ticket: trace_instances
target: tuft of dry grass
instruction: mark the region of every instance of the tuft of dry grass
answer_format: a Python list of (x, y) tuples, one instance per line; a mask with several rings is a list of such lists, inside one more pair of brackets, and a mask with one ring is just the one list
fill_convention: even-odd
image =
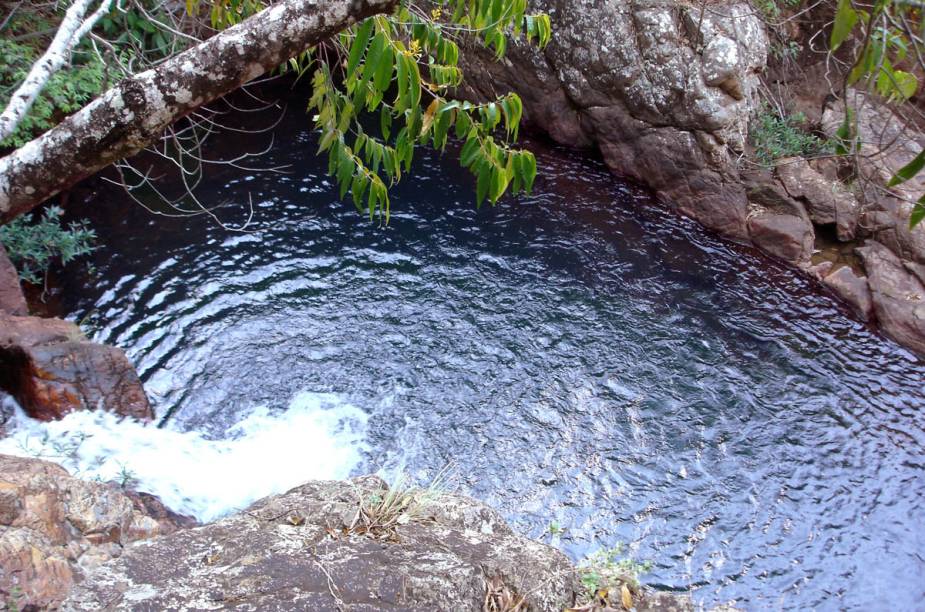
[(521, 595), (514, 589), (506, 585), (500, 576), (489, 578), (485, 578), (485, 584), (486, 592), (482, 608), (482, 612), (525, 612), (528, 607), (525, 596)]
[(413, 521), (425, 520), (427, 503), (445, 492), (450, 477), (450, 465), (438, 473), (427, 487), (417, 487), (411, 484), (404, 474), (399, 474), (392, 485), (385, 490), (368, 495), (360, 494), (357, 512), (346, 530), (347, 534), (364, 535), (383, 541), (397, 541), (397, 528)]

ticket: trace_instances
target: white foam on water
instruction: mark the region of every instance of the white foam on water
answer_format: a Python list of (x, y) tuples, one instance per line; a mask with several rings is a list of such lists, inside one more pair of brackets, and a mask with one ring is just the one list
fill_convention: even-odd
[(312, 479), (344, 479), (361, 462), (366, 430), (367, 414), (333, 394), (302, 392), (296, 395), (285, 412), (273, 414), (265, 407), (256, 408), (249, 416), (229, 429), (227, 439), (207, 440), (197, 433), (158, 428), (100, 411), (75, 411), (59, 421), (45, 423), (31, 419), (16, 407), (15, 415), (7, 425), (8, 436), (0, 441), (0, 453), (42, 458), (61, 464), (74, 475), (85, 479), (120, 480), (130, 477), (133, 488), (156, 495), (171, 509), (206, 522), (243, 508), (261, 497), (282, 492)]

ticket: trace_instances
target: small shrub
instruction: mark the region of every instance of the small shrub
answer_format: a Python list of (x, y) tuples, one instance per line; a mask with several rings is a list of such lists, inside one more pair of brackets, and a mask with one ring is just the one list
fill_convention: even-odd
[[(104, 66), (94, 55), (76, 52), (74, 63), (53, 75), (29, 111), (11, 135), (0, 143), (0, 147), (18, 148), (54, 126), (66, 116), (80, 109), (102, 90), (104, 78)], [(7, 106), (10, 96), (24, 79), (38, 55), (35, 48), (6, 39), (0, 39), (0, 108)], [(87, 56), (81, 61), (80, 56)]]
[(795, 156), (811, 156), (825, 154), (831, 154), (834, 150), (830, 142), (806, 131), (805, 127), (806, 119), (802, 113), (781, 117), (764, 107), (750, 123), (749, 130), (750, 139), (755, 149), (755, 155), (760, 164), (767, 168), (774, 167), (774, 160)]
[(625, 547), (621, 543), (612, 548), (598, 551), (589, 556), (579, 564), (579, 571), (582, 584), (585, 589), (585, 596), (591, 600), (606, 598), (611, 591), (618, 592), (625, 586), (632, 591), (639, 591), (641, 587), (639, 580), (641, 575), (651, 571), (652, 565), (650, 561), (640, 562), (625, 554)]
[(66, 264), (78, 257), (86, 255), (94, 250), (95, 231), (87, 227), (85, 222), (73, 222), (66, 227), (62, 225), (60, 218), (64, 211), (59, 206), (49, 206), (44, 212), (40, 219), (33, 223), (24, 215), (0, 227), (0, 239), (17, 268), (22, 279), (30, 283), (39, 284), (51, 265), (56, 261)]

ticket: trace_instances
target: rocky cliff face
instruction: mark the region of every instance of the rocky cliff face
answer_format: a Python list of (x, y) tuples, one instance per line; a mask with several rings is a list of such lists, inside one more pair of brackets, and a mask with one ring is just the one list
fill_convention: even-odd
[[(910, 204), (882, 194), (884, 181), (917, 152), (925, 138), (911, 135), (901, 119), (888, 110), (854, 102), (866, 148), (863, 178), (881, 186), (860, 195), (839, 182), (839, 164), (831, 160), (780, 159), (770, 171), (748, 159), (748, 123), (760, 104), (761, 75), (768, 58), (768, 37), (758, 11), (747, 3), (731, 0), (689, 4), (678, 0), (533, 0), (530, 8), (551, 14), (555, 36), (543, 52), (526, 43), (514, 43), (501, 63), (475, 44), (462, 49), (466, 81), (459, 95), (483, 101), (512, 90), (524, 99), (527, 122), (565, 145), (597, 148), (614, 173), (632, 178), (653, 188), (672, 207), (726, 237), (753, 245), (817, 278), (848, 303), (862, 319), (878, 322), (886, 333), (905, 346), (925, 355), (925, 228), (909, 231)], [(813, 99), (813, 115), (833, 134), (843, 117), (834, 106), (824, 113), (826, 89), (821, 71), (808, 70), (802, 81), (791, 85), (803, 100)], [(827, 257), (821, 234), (850, 245), (849, 251), (871, 239), (897, 257), (899, 267), (888, 271), (885, 257), (865, 256), (869, 249), (842, 261)], [(903, 128), (904, 150), (869, 150)], [(925, 186), (911, 185), (920, 194)]]
[(542, 53), (526, 43), (513, 45), (503, 63), (494, 63), (490, 55), (473, 46), (466, 48), (463, 59), (466, 77), (466, 95), (480, 99), (492, 98), (511, 89), (523, 97), (528, 120), (565, 145), (598, 147), (611, 170), (650, 185), (676, 207), (724, 235), (741, 240), (748, 239), (746, 192), (733, 161), (745, 148), (748, 119), (757, 101), (758, 74), (765, 66), (769, 43), (762, 23), (747, 2), (711, 2), (703, 9), (671, 0), (631, 0), (627, 2), (592, 0), (539, 0), (531, 3), (531, 9), (551, 13), (554, 31), (553, 40)]

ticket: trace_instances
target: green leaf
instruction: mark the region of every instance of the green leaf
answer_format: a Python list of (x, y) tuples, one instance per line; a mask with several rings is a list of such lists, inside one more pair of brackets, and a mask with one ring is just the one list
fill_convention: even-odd
[(914, 205), (909, 221), (910, 229), (915, 227), (925, 219), (925, 196), (922, 196)]
[(374, 78), (374, 86), (378, 92), (384, 92), (389, 87), (394, 69), (394, 53), (391, 46), (386, 46), (383, 51), (376, 67)]
[(925, 149), (923, 149), (915, 158), (897, 172), (890, 180), (886, 186), (893, 187), (911, 179), (925, 167)]
[(477, 183), (476, 202), (478, 207), (484, 201), (489, 189), (492, 176), (490, 166), (485, 164), (484, 160), (480, 165), (477, 177)]
[(387, 141), (389, 138), (391, 133), (392, 119), (392, 115), (388, 106), (384, 105), (383, 104), (380, 116), (380, 125), (383, 138)]
[(892, 74), (893, 86), (899, 101), (905, 101), (910, 99), (916, 92), (918, 88), (918, 83), (917, 79), (913, 74), (900, 70), (895, 70)]
[(522, 157), (521, 161), (523, 172), (524, 191), (529, 195), (532, 191), (532, 189), (537, 173), (537, 166), (535, 156), (529, 151), (522, 152)]
[(421, 78), (419, 68), (415, 60), (410, 57), (404, 56), (408, 63), (410, 96), (409, 104), (412, 109), (417, 109), (420, 105), (422, 92), (421, 91)]
[(398, 88), (395, 106), (396, 110), (402, 111), (410, 107), (409, 94), (409, 84), (408, 63), (407, 58), (404, 54), (399, 54), (396, 64), (397, 72), (397, 84)]
[(830, 50), (834, 51), (838, 49), (851, 32), (857, 23), (858, 19), (858, 15), (851, 4), (851, 0), (839, 0), (830, 39)]
[(348, 77), (355, 71), (363, 54), (367, 47), (374, 24), (373, 18), (368, 18), (360, 24), (357, 29), (356, 34), (351, 47), (346, 70)]
[(835, 137), (836, 144), (835, 148), (837, 155), (847, 155), (854, 149), (853, 124), (853, 112), (850, 107), (846, 107), (845, 117), (841, 125), (836, 132)]

